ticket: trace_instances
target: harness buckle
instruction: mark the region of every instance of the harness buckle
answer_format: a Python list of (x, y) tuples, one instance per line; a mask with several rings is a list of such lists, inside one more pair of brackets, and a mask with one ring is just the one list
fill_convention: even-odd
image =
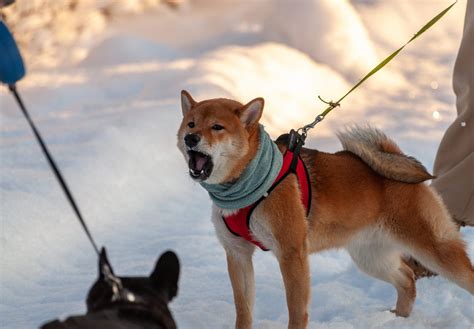
[(292, 129), (289, 134), (288, 146), (288, 150), (293, 153), (293, 159), (291, 163), (290, 168), (292, 172), (296, 172), (298, 161), (300, 151), (305, 142), (306, 135), (304, 131), (302, 134), (301, 134), (296, 131)]
[(300, 152), (299, 151), (304, 144), (306, 136), (305, 134), (301, 134), (299, 133), (293, 129), (292, 128), (289, 134), (288, 144), (287, 146), (288, 150), (296, 154)]

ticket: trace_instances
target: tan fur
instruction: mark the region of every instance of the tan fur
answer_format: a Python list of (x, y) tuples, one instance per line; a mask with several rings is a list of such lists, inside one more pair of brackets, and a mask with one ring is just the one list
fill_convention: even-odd
[(407, 183), (420, 183), (426, 180), (435, 178), (428, 173), (424, 166), (414, 158), (406, 156), (393, 141), (380, 131), (369, 126), (365, 127), (354, 126), (344, 132), (339, 132), (338, 136), (342, 144), (344, 149), (349, 151), (357, 155), (375, 171), (384, 177)]
[[(402, 154), (397, 145), (380, 132), (372, 129), (355, 128), (349, 133), (339, 135), (347, 150), (333, 154), (307, 149), (302, 150), (301, 155), (310, 173), (312, 189), (312, 209), (307, 219), (300, 201), (298, 185), (294, 176), (290, 175), (257, 208), (251, 218), (251, 229), (255, 238), (271, 248), (279, 263), (285, 287), (289, 314), (289, 328), (306, 328), (308, 321), (307, 309), (310, 297), (310, 277), (308, 261), (308, 254), (332, 248), (346, 248), (360, 269), (368, 274), (392, 284), (397, 290), (398, 298), (394, 312), (400, 316), (408, 316), (412, 309), (416, 294), (414, 275), (402, 256), (406, 254), (412, 255), (428, 268), (444, 276), (474, 294), (474, 271), (466, 252), (465, 246), (443, 203), (434, 191), (426, 185), (413, 183), (431, 177), (417, 161)], [(220, 163), (229, 163), (214, 150), (219, 143), (231, 146), (233, 140), (239, 147), (226, 149), (227, 155), (234, 161), (215, 175), (222, 178), (217, 182), (226, 182), (236, 179), (255, 154), (258, 147), (257, 122), (253, 122), (247, 126), (241, 122), (240, 118), (246, 106), (231, 100), (216, 99), (195, 103), (185, 115), (178, 134), (178, 146), (186, 157), (186, 149), (182, 141), (186, 133), (200, 133), (203, 137), (202, 148), (215, 156), (216, 166)], [(237, 315), (236, 328), (251, 328), (254, 293), (253, 270), (251, 258), (254, 248), (252, 244), (229, 233), (222, 222), (221, 215), (227, 212), (214, 206), (213, 211), (213, 221), (218, 235), (227, 253), (228, 267), (233, 289)], [(222, 123), (226, 130), (215, 132), (208, 128), (215, 122)], [(192, 129), (187, 127), (188, 120), (194, 120), (196, 127)], [(217, 181), (212, 173), (209, 179)], [(279, 145), (283, 153), (285, 145)]]
[[(251, 261), (251, 255), (241, 254), (227, 253), (228, 270), (232, 285), (236, 311), (236, 328), (251, 328), (252, 322), (252, 317), (253, 305), (255, 297), (254, 279), (253, 270), (253, 265)], [(241, 257), (247, 257), (247, 259), (241, 259)]]

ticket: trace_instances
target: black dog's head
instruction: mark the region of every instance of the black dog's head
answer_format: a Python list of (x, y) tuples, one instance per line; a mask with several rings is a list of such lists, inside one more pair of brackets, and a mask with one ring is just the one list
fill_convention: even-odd
[(103, 328), (102, 329), (127, 327), (128, 328), (150, 328), (175, 329), (176, 325), (167, 305), (177, 295), (179, 272), (179, 262), (175, 252), (168, 251), (161, 255), (152, 273), (147, 277), (119, 277), (115, 276), (109, 263), (105, 249), (102, 249), (99, 261), (99, 273), (98, 278), (88, 293), (87, 302), (87, 315), (71, 317), (62, 322), (56, 321), (44, 325), (42, 329)]
[(107, 257), (105, 249), (102, 249), (99, 261), (99, 277), (90, 290), (87, 299), (87, 306), (88, 312), (94, 312), (108, 308), (118, 303), (138, 303), (152, 305), (159, 303), (167, 303), (175, 297), (178, 289), (177, 285), (179, 274), (179, 262), (175, 253), (168, 251), (161, 255), (152, 273), (147, 277), (120, 277), (119, 279), (125, 291), (120, 301), (114, 297), (114, 286), (109, 277), (111, 273), (113, 277), (115, 277)]

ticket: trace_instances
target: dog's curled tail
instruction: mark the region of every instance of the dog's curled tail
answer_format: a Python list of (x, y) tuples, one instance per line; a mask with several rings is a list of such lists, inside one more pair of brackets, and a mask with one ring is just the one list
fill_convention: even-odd
[(336, 133), (342, 144), (344, 149), (357, 155), (377, 173), (387, 178), (406, 183), (419, 183), (434, 178), (419, 161), (412, 157), (405, 155), (400, 149), (396, 143), (379, 130), (369, 126), (364, 127), (356, 126), (352, 126), (343, 131)]

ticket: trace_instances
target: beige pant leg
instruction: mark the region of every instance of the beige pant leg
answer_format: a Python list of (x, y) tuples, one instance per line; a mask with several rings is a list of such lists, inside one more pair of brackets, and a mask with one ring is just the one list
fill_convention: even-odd
[(437, 177), (432, 184), (442, 197), (452, 215), (457, 221), (474, 226), (474, 0), (468, 0), (462, 40), (454, 68), (453, 79), (453, 88), (456, 95), (457, 118), (446, 131), (439, 147), (434, 166), (434, 173)]

